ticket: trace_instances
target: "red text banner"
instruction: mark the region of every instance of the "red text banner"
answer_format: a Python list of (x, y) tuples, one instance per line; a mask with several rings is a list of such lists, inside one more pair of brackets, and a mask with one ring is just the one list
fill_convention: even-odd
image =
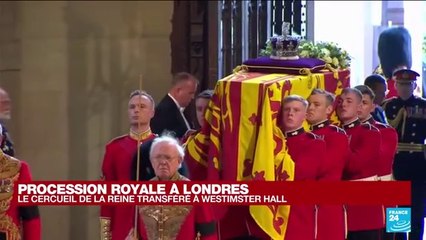
[(334, 182), (316, 181), (268, 182), (263, 181), (237, 182), (194, 182), (190, 181), (168, 182), (151, 181), (147, 182), (117, 182), (95, 181), (36, 181), (34, 182), (20, 182), (14, 185), (15, 196), (13, 200), (19, 205), (196, 205), (200, 204), (219, 205), (281, 205), (304, 204), (317, 204), (386, 205), (409, 205), (411, 201), (411, 195), (410, 182), (399, 181), (371, 182), (361, 182), (339, 181)]

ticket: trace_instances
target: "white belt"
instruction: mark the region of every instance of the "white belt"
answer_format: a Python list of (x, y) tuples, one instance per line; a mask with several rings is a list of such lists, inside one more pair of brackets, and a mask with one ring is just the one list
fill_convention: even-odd
[(378, 176), (376, 175), (368, 177), (364, 178), (351, 180), (349, 181), (378, 181)]
[(392, 181), (393, 179), (393, 178), (392, 174), (387, 174), (389, 175), (379, 176), (378, 179), (380, 181)]

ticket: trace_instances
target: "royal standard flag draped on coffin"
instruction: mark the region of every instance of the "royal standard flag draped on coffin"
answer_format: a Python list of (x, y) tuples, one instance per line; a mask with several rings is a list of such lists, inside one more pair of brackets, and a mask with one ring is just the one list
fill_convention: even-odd
[[(326, 73), (313, 74), (308, 76), (281, 74), (268, 74), (252, 72), (239, 72), (218, 81), (215, 88), (213, 97), (209, 104), (205, 117), (206, 123), (201, 131), (186, 145), (187, 153), (187, 160), (195, 161), (204, 166), (208, 166), (206, 170), (206, 180), (224, 180), (287, 181), (293, 181), (295, 164), (287, 152), (284, 136), (279, 127), (282, 97), (292, 94), (297, 94), (307, 99), (313, 88), (323, 88), (338, 95), (349, 82), (349, 71), (341, 71), (337, 75), (330, 72)], [(273, 239), (283, 239), (285, 235), (288, 217), (291, 210), (289, 205), (270, 206), (250, 206), (251, 215), (258, 225)]]

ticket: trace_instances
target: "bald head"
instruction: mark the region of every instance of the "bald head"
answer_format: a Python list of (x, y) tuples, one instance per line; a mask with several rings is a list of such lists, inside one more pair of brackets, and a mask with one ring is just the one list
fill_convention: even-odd
[(196, 77), (191, 74), (184, 72), (183, 72), (175, 74), (172, 81), (172, 87), (169, 93), (172, 95), (175, 100), (179, 103), (180, 107), (187, 107), (194, 98), (198, 85), (198, 81)]

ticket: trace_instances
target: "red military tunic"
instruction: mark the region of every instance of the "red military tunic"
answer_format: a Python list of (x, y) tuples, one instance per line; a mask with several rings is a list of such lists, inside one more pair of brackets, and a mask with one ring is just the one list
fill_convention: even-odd
[(17, 181), (32, 181), (30, 169), (27, 163), (16, 159), (5, 154), (0, 149), (0, 159), (1, 173), (0, 178), (1, 182), (0, 195), (0, 212), (1, 210), (0, 219), (0, 239), (13, 240), (41, 240), (41, 224), (38, 207), (36, 206), (31, 206), (21, 207), (16, 205), (15, 201), (12, 200), (13, 194), (13, 185)]
[[(286, 133), (287, 143), (289, 149), (289, 153), (295, 162), (295, 180), (315, 180), (319, 179), (320, 173), (320, 167), (321, 163), (325, 157), (326, 146), (324, 141), (320, 139), (314, 134), (305, 132), (303, 128), (298, 129), (298, 130)], [(242, 239), (250, 239), (249, 236), (259, 239), (270, 239), (268, 235), (259, 227), (251, 216), (248, 207), (244, 206), (235, 206), (230, 207), (225, 217), (221, 219), (219, 227), (220, 231), (221, 239), (231, 239), (235, 238)], [(296, 206), (292, 204), (290, 212), (289, 221), (285, 238), (287, 240), (309, 240), (314, 239), (316, 230), (316, 217), (315, 206), (305, 205)]]
[(390, 181), (392, 177), (392, 170), (393, 160), (395, 157), (396, 151), (398, 147), (398, 134), (394, 128), (387, 124), (384, 124), (380, 122), (375, 121), (371, 116), (367, 121), (378, 129), (379, 129), (382, 140), (381, 142), (380, 157), (380, 161), (379, 165), (378, 176), (380, 181)]
[[(349, 144), (348, 137), (343, 129), (331, 124), (328, 120), (311, 126), (312, 132), (320, 137), (326, 142), (327, 156), (321, 166), (321, 175), (320, 180), (340, 181), (342, 178), (343, 171), (349, 151)], [(318, 209), (318, 227), (317, 240), (344, 240), (346, 236), (346, 229), (344, 211), (343, 205), (320, 205)]]
[[(389, 181), (393, 180), (392, 173), (392, 168), (394, 160), (398, 145), (398, 135), (395, 129), (389, 125), (381, 123), (376, 121), (371, 117), (367, 120), (371, 124), (378, 128), (381, 134), (381, 149), (379, 166), (378, 171), (378, 181)], [(383, 218), (386, 214), (385, 210), (386, 208), (395, 207), (397, 206), (383, 206)], [(382, 220), (385, 222), (385, 219)]]
[[(350, 153), (344, 170), (343, 179), (353, 181), (378, 181), (378, 170), (380, 161), (381, 137), (379, 130), (371, 124), (367, 123), (361, 124), (359, 120), (354, 121), (354, 122), (344, 125), (343, 128), (349, 136), (350, 145)], [(379, 229), (384, 227), (382, 206), (357, 206), (349, 205), (347, 208), (348, 231), (353, 231), (372, 230)]]
[(389, 125), (381, 123), (376, 121), (371, 117), (366, 121), (374, 126), (380, 131), (381, 137), (381, 149), (379, 166), (378, 170), (378, 174), (379, 180), (384, 181), (390, 181), (392, 177), (391, 178), (392, 172), (392, 167), (398, 144), (398, 135), (395, 129)]
[[(139, 206), (139, 216), (138, 227), (139, 239), (144, 240), (167, 240), (171, 239), (180, 240), (214, 240), (218, 239), (216, 228), (216, 224), (211, 207), (202, 205), (192, 206), (166, 206), (159, 205), (155, 206)], [(188, 181), (190, 180), (177, 173), (171, 179), (171, 181)], [(126, 240), (133, 240), (132, 236), (133, 230), (128, 233)], [(157, 181), (159, 180), (156, 176), (152, 181)]]
[[(299, 129), (285, 134), (289, 153), (295, 163), (295, 181), (313, 180), (317, 180), (320, 178), (321, 170), (321, 164), (323, 164), (326, 154), (326, 143), (314, 134), (305, 132), (303, 128)], [(313, 205), (291, 205), (290, 212), (285, 240), (308, 240), (315, 239), (317, 234), (317, 208)]]
[[(106, 146), (106, 150), (102, 166), (103, 179), (107, 181), (127, 181), (131, 180), (132, 160), (137, 151), (138, 140), (138, 134), (132, 133), (118, 137), (110, 141)], [(104, 240), (121, 240), (125, 238), (133, 223), (134, 207), (130, 206), (101, 206), (100, 212), (101, 230), (101, 239)], [(140, 141), (141, 144), (154, 138), (157, 136), (149, 130), (139, 135)]]

